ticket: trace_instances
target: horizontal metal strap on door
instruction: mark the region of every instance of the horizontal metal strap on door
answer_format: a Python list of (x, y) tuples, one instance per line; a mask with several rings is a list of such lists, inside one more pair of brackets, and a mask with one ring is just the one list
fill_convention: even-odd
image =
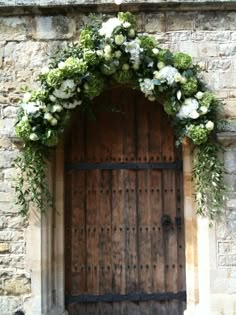
[(138, 163), (134, 162), (126, 163), (77, 163), (66, 163), (65, 166), (65, 171), (69, 171), (73, 170), (77, 171), (84, 170), (120, 170), (124, 169), (131, 170), (138, 170), (159, 169), (174, 169), (181, 170), (183, 166), (183, 165), (182, 161), (177, 161), (175, 162), (166, 162), (141, 163), (143, 162)]
[(68, 304), (91, 303), (108, 302), (106, 303), (117, 302), (122, 302), (127, 301), (134, 302), (157, 301), (165, 301), (176, 300), (185, 302), (186, 300), (186, 291), (180, 291), (182, 292), (175, 293), (171, 292), (155, 293), (140, 293), (118, 294), (107, 294), (99, 295), (87, 294), (75, 295), (77, 296), (70, 295), (66, 295), (65, 298), (65, 302), (68, 306)]

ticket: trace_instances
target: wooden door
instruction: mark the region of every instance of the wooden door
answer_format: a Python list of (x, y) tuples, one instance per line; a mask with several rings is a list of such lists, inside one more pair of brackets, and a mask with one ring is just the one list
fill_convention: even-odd
[[(66, 135), (65, 152), (65, 273), (66, 307), (70, 315), (182, 315), (185, 308), (185, 265), (184, 232), (181, 149), (175, 149), (173, 131), (161, 105), (156, 102), (150, 103), (138, 92), (122, 89), (112, 89), (94, 101), (94, 109), (97, 113), (95, 121), (89, 114), (75, 114), (71, 126)], [(105, 108), (110, 105), (116, 109), (112, 112)]]

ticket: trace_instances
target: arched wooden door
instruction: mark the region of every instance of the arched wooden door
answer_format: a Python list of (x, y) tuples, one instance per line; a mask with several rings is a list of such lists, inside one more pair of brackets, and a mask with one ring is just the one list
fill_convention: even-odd
[(66, 136), (65, 151), (65, 273), (66, 307), (70, 315), (182, 315), (185, 308), (185, 258), (181, 150), (175, 148), (173, 131), (161, 105), (147, 101), (140, 93), (124, 89), (112, 89), (95, 100), (94, 109), (108, 105), (116, 106), (119, 112), (99, 111), (94, 121), (89, 115), (79, 114), (75, 117)]

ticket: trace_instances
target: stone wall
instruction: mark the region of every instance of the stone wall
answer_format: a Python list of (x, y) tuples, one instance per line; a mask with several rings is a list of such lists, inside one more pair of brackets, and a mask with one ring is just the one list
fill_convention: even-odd
[[(12, 161), (19, 151), (11, 140), (14, 136), (14, 123), (18, 101), (22, 94), (22, 89), (26, 86), (34, 87), (38, 85), (35, 80), (42, 67), (47, 64), (49, 55), (58, 47), (63, 47), (67, 42), (78, 40), (81, 27), (88, 19), (87, 14), (81, 12), (78, 8), (72, 11), (66, 9), (62, 11), (39, 12), (29, 11), (0, 11), (0, 315), (13, 315), (15, 310), (27, 308), (31, 298), (31, 264), (30, 259), (33, 253), (28, 251), (28, 242), (27, 238), (28, 224), (27, 220), (17, 214), (17, 208), (14, 203), (14, 196), (11, 186), (11, 179), (16, 170), (12, 167)], [(229, 121), (226, 132), (220, 136), (221, 141), (227, 145), (224, 157), (226, 169), (225, 179), (231, 190), (229, 193), (228, 208), (224, 222), (210, 232), (213, 241), (211, 261), (212, 270), (211, 277), (211, 291), (215, 294), (226, 294), (231, 295), (236, 293), (235, 267), (236, 263), (236, 153), (234, 132), (236, 131), (236, 4), (234, 10), (216, 11), (211, 4), (211, 10), (203, 11), (198, 11), (193, 8), (189, 11), (171, 9), (158, 11), (136, 12), (139, 23), (139, 31), (155, 35), (162, 46), (167, 47), (174, 51), (183, 51), (191, 54), (196, 62), (201, 62), (204, 66), (206, 71), (203, 75), (208, 85), (224, 103), (224, 109), (220, 115)], [(29, 4), (28, 1), (7, 1), (8, 5)], [(215, 310), (213, 314), (232, 315), (236, 312), (227, 312)], [(0, 1), (0, 5), (6, 6), (6, 1)], [(42, 3), (38, 1), (30, 1), (31, 4)], [(76, 1), (67, 1), (68, 5)], [(34, 315), (30, 311), (26, 315)], [(51, 1), (44, 1), (46, 5)]]

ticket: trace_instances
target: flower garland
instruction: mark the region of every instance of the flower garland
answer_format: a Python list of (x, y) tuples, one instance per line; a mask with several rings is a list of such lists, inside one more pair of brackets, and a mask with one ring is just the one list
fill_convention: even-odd
[(27, 213), (31, 201), (44, 212), (48, 206), (52, 206), (51, 197), (46, 183), (45, 168), (45, 160), (51, 148), (56, 146), (74, 108), (88, 110), (92, 100), (102, 92), (108, 83), (130, 84), (136, 89), (140, 90), (150, 101), (163, 100), (164, 111), (172, 117), (177, 139), (176, 144), (180, 145), (185, 137), (189, 138), (194, 146), (195, 153), (193, 175), (196, 191), (195, 197), (198, 204), (198, 213), (213, 219), (218, 212), (222, 209), (224, 202), (223, 167), (219, 161), (217, 155), (219, 149), (214, 139), (219, 126), (217, 118), (218, 102), (212, 93), (208, 91), (198, 75), (200, 67), (193, 64), (190, 56), (181, 52), (172, 53), (168, 50), (161, 48), (153, 37), (137, 33), (135, 16), (128, 12), (120, 12), (117, 17), (111, 18), (105, 22), (94, 21), (81, 31), (79, 43), (75, 45), (71, 45), (64, 50), (57, 53), (51, 60), (49, 67), (43, 68), (39, 78), (40, 86), (38, 90), (26, 93), (21, 103), (16, 124), (16, 134), (24, 140), (24, 149), (21, 156), (16, 159), (16, 164), (20, 169), (20, 173), (16, 180), (17, 199), (23, 213)]

